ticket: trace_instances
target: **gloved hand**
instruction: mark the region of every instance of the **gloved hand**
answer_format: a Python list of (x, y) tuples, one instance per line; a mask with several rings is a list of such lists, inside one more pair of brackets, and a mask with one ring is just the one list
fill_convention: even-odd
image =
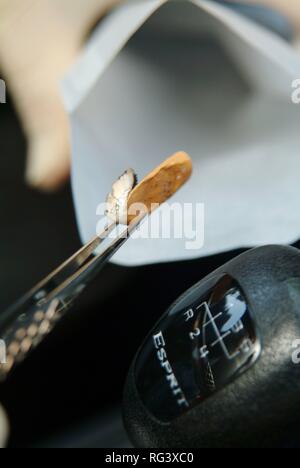
[(254, 3), (261, 4), (268, 7), (275, 9), (279, 11), (288, 17), (293, 25), (299, 36), (300, 36), (300, 4), (299, 0), (242, 0), (249, 3)]
[[(15, 102), (28, 142), (28, 152), (26, 178), (28, 183), (34, 187), (49, 191), (57, 188), (68, 178), (70, 166), (70, 150), (68, 125), (59, 90), (59, 82), (75, 59), (89, 31), (102, 15), (122, 0), (0, 0), (0, 73), (6, 80)], [(278, 9), (289, 16), (300, 34), (300, 0), (236, 0), (261, 4)]]
[(7, 440), (8, 432), (8, 424), (6, 416), (1, 406), (0, 407), (0, 448), (2, 448), (4, 447)]
[(99, 19), (120, 0), (0, 0), (0, 77), (5, 79), (12, 95), (28, 140), (28, 153), (26, 179), (31, 186), (46, 190), (53, 190), (60, 186), (69, 176), (70, 154), (68, 125), (59, 90), (59, 83), (77, 55), (89, 31)]

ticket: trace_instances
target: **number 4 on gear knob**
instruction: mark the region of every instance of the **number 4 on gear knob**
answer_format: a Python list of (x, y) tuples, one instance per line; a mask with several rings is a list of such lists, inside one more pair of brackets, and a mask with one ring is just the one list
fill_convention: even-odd
[(300, 336), (300, 252), (292, 247), (270, 246), (252, 250), (236, 258), (213, 273), (190, 289), (173, 304), (149, 334), (136, 356), (129, 373), (124, 396), (124, 420), (129, 434), (135, 446), (158, 448), (274, 446), (284, 444), (286, 435), (297, 425), (300, 403), (300, 366), (292, 361), (293, 345)]

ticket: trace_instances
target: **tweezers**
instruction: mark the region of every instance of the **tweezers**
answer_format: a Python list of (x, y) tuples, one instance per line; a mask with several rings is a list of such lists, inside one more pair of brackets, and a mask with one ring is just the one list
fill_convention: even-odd
[[(98, 235), (40, 283), (1, 316), (0, 325), (0, 337), (6, 348), (6, 362), (0, 365), (0, 381), (5, 381), (15, 367), (26, 358), (29, 353), (34, 350), (53, 329), (56, 324), (72, 306), (74, 302), (95, 278), (106, 264), (139, 226), (146, 215), (144, 214), (138, 217), (113, 238), (109, 239), (110, 234), (119, 227), (117, 223), (107, 224), (102, 233)], [(103, 250), (99, 249), (106, 239), (108, 244)]]

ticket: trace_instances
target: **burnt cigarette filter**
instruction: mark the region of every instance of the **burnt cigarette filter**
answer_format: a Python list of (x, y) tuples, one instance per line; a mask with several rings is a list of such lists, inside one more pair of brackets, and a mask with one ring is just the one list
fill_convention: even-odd
[[(188, 155), (184, 153), (177, 153), (168, 159), (146, 177), (138, 185), (136, 173), (130, 168), (113, 184), (112, 190), (107, 199), (107, 216), (110, 222), (105, 229), (44, 280), (34, 288), (14, 306), (1, 315), (0, 326), (0, 339), (4, 340), (7, 350), (7, 356), (6, 363), (0, 364), (0, 380), (5, 380), (18, 363), (22, 362), (27, 356), (51, 331), (90, 282), (96, 278), (105, 265), (124, 244), (146, 216), (176, 193), (189, 178), (192, 172), (192, 163)], [(125, 231), (109, 241), (109, 245), (104, 248), (102, 244), (109, 236), (118, 224), (125, 224)], [(134, 210), (135, 204), (139, 206), (138, 210)]]
[(107, 209), (106, 213), (109, 219), (116, 223), (128, 225), (138, 216), (150, 213), (164, 203), (178, 191), (188, 180), (191, 176), (192, 172), (192, 162), (190, 157), (184, 152), (178, 152), (165, 161), (149, 174), (138, 184), (135, 172), (131, 169), (127, 170), (116, 182), (113, 186), (112, 190), (107, 199)]

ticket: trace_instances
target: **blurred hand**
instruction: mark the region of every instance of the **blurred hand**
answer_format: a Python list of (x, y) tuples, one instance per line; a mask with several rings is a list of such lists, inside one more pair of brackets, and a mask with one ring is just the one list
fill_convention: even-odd
[(76, 57), (84, 41), (90, 30), (102, 16), (120, 0), (0, 0), (0, 61), (1, 77), (6, 80), (21, 120), (28, 142), (28, 151), (26, 177), (27, 181), (31, 186), (47, 191), (55, 190), (68, 179), (70, 166), (70, 151), (68, 121), (63, 106), (59, 89), (60, 81)]
[(244, 3), (248, 3), (259, 4), (275, 9), (279, 11), (288, 17), (300, 35), (300, 0), (234, 0), (237, 1), (243, 1)]
[(1, 406), (0, 407), (0, 448), (3, 448), (5, 445), (7, 439), (8, 431), (8, 426), (6, 416)]
[[(59, 89), (59, 83), (77, 55), (91, 27), (111, 8), (121, 0), (0, 0), (0, 67), (12, 95), (28, 140), (28, 151), (26, 177), (27, 181), (31, 186), (48, 191), (54, 190), (64, 183), (69, 176), (70, 164), (70, 154), (69, 131), (67, 117), (64, 111)], [(300, 0), (243, 0), (247, 2), (258, 3), (276, 8), (288, 15), (300, 32)]]

